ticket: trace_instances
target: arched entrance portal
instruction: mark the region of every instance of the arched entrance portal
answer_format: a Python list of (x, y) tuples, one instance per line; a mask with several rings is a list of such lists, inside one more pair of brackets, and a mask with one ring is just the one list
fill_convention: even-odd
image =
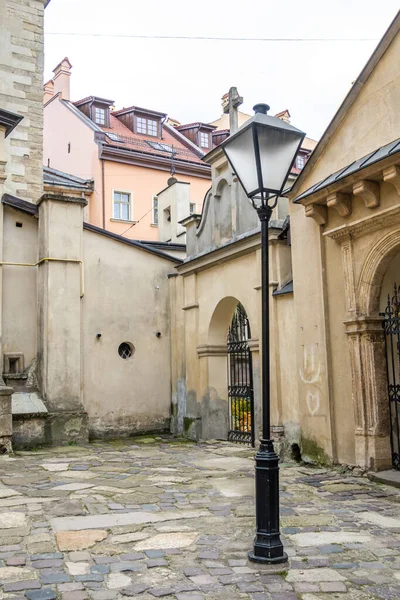
[(229, 421), (228, 440), (241, 443), (248, 443), (254, 446), (254, 398), (252, 364), (252, 357), (249, 345), (251, 336), (249, 319), (243, 306), (239, 303), (236, 308), (227, 336), (228, 356), (228, 388), (229, 410)]
[(203, 439), (228, 439), (232, 441), (253, 444), (259, 418), (259, 410), (254, 411), (254, 395), (258, 396), (260, 376), (259, 369), (258, 339), (250, 339), (251, 329), (248, 313), (238, 298), (227, 296), (218, 302), (211, 316), (208, 331), (208, 344), (197, 348), (198, 354), (202, 362), (200, 368), (206, 392), (203, 396), (201, 406), (202, 435)]

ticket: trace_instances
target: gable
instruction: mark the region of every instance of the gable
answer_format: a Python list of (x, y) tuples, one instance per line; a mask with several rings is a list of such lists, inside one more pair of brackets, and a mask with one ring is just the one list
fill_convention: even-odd
[[(294, 189), (296, 197), (316, 183), (360, 158), (400, 137), (400, 62), (398, 58), (400, 54), (400, 16), (397, 17), (351, 90), (326, 131), (312, 158)], [(390, 34), (392, 38), (385, 49), (385, 38)], [(383, 45), (383, 49), (374, 66), (373, 62)], [(364, 78), (369, 68), (370, 73)]]

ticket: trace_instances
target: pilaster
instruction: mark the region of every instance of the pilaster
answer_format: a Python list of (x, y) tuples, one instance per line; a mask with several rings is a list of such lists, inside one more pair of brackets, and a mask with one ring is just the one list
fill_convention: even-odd
[(355, 426), (355, 442), (356, 464), (364, 468), (376, 470), (390, 468), (391, 462), (391, 456), (389, 432), (389, 414), (387, 396), (387, 389), (385, 359), (385, 348), (383, 331), (380, 317), (372, 318), (359, 317), (345, 322), (349, 344), (352, 381), (352, 391)]
[(55, 444), (63, 444), (71, 441), (84, 442), (88, 441), (87, 415), (83, 407), (81, 360), (81, 335), (82, 253), (83, 213), (86, 200), (78, 198), (46, 194), (39, 201), (39, 262), (38, 285), (39, 321), (38, 344), (38, 382), (45, 402), (49, 411), (48, 425), (50, 429), (49, 436)]

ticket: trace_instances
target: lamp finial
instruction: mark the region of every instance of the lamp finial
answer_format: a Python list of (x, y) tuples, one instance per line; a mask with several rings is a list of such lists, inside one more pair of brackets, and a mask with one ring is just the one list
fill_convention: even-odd
[(263, 103), (259, 103), (259, 104), (254, 105), (253, 109), (256, 115), (257, 114), (267, 114), (270, 109), (270, 106), (267, 104)]

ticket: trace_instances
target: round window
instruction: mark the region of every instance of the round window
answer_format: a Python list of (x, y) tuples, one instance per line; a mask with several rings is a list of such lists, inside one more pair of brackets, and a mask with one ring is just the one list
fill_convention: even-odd
[(124, 342), (122, 343), (121, 343), (118, 349), (119, 356), (123, 359), (127, 359), (131, 358), (134, 354), (135, 350), (134, 346), (129, 342)]

